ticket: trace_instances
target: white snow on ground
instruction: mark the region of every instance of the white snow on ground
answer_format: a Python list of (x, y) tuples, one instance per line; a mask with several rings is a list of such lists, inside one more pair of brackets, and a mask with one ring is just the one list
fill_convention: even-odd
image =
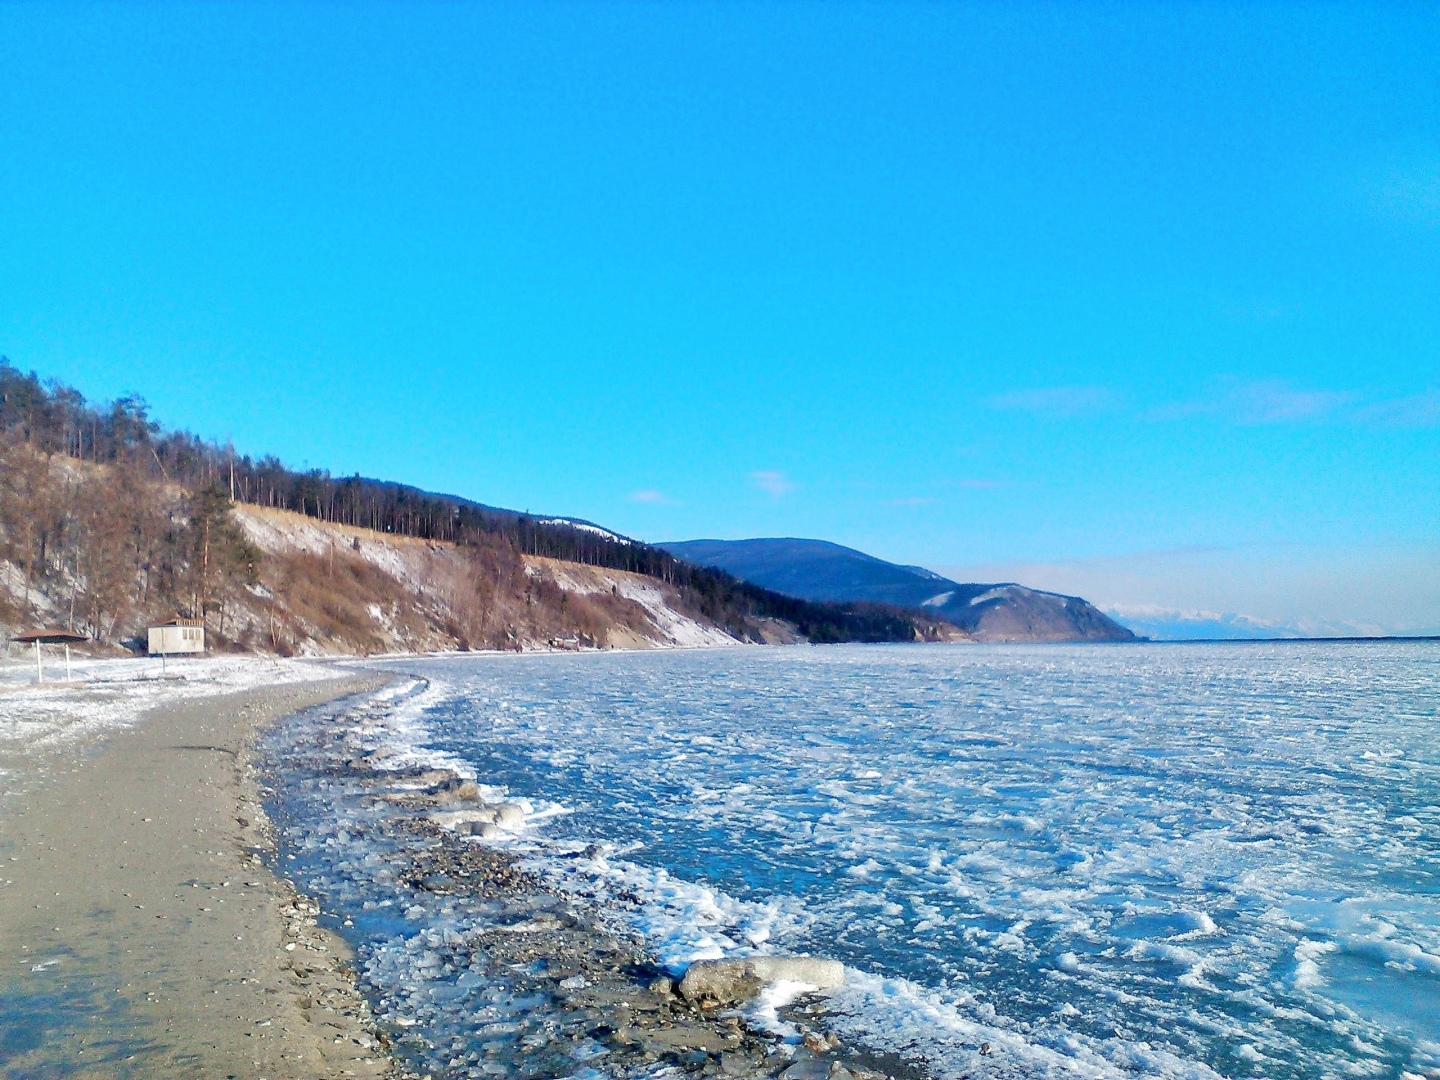
[(562, 518), (552, 518), (548, 519), (542, 519), (539, 523), (543, 525), (557, 525), (566, 526), (581, 531), (588, 532), (614, 542), (629, 545), (631, 541), (610, 531), (594, 525)]
[(16, 753), (96, 736), (132, 724), (148, 710), (202, 697), (234, 693), (268, 686), (339, 678), (347, 673), (330, 664), (249, 656), (222, 656), (167, 660), (163, 680), (159, 658), (74, 660), (71, 681), (65, 682), (65, 665), (55, 649), (49, 648), (46, 657), (46, 683), (37, 684), (33, 655), (27, 651), (25, 661), (14, 657), (0, 665), (0, 752)]
[(19, 567), (7, 560), (0, 560), (0, 591), (8, 594), (12, 601), (22, 605), (29, 605), (34, 607), (41, 613), (48, 616), (54, 609), (53, 602), (41, 592), (26, 588), (24, 575)]

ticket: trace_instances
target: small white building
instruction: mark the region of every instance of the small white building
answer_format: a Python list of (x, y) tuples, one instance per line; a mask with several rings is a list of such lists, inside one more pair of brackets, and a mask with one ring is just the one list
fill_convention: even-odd
[(177, 620), (160, 626), (150, 627), (148, 631), (148, 652), (152, 655), (164, 655), (205, 653), (205, 631), (202, 623)]

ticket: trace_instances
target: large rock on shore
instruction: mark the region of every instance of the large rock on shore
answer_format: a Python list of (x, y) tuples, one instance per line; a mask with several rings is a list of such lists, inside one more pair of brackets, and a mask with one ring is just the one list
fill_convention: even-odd
[(844, 981), (844, 966), (836, 961), (805, 957), (785, 957), (764, 956), (725, 960), (703, 960), (692, 963), (686, 972), (679, 987), (680, 996), (692, 1001), (708, 998), (723, 1004), (742, 1003), (751, 999), (766, 985), (781, 982), (799, 983), (821, 989), (828, 989), (842, 985)]
[(504, 830), (517, 830), (524, 826), (524, 808), (518, 804), (512, 803), (485, 804), (475, 809), (436, 812), (429, 815), (430, 819), (441, 827), (463, 835), (493, 836)]

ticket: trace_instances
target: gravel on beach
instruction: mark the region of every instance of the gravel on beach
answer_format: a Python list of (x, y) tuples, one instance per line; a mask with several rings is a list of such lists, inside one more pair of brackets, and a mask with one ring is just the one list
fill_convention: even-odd
[(719, 1076), (755, 1080), (873, 1080), (920, 1075), (905, 1062), (843, 1045), (824, 1031), (824, 996), (804, 996), (782, 1011), (789, 1038), (756, 1023), (747, 1006), (759, 983), (734, 996), (686, 995), (637, 935), (574, 893), (556, 889), (515, 854), (485, 842), (497, 834), (495, 823), (518, 816), (519, 807), (499, 800), (480, 783), (431, 764), (397, 765), (389, 751), (373, 743), (391, 701), (355, 699), (311, 714), (282, 729), (268, 783), (288, 793), (278, 813), (282, 853), (292, 841), (301, 862), (287, 864), (300, 882), (312, 875), (316, 895), (335, 894), (326, 904), (348, 926), (381, 908), (398, 914), (350, 931), (358, 940), (362, 982), (375, 1007), (377, 1026), (407, 1075), (440, 1077)]

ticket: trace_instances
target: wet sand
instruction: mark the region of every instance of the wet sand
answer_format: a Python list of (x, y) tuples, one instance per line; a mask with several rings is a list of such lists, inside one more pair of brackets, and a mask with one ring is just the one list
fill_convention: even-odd
[(0, 821), (0, 1075), (12, 1077), (373, 1077), (394, 1075), (389, 1059), (377, 1046), (364, 1003), (355, 990), (345, 943), (314, 924), (317, 910), (260, 861), (272, 844), (249, 754), (258, 728), (283, 716), (384, 681), (367, 677), (281, 687), (185, 703), (151, 713), (142, 723), (111, 735), (84, 759), (10, 800)]

